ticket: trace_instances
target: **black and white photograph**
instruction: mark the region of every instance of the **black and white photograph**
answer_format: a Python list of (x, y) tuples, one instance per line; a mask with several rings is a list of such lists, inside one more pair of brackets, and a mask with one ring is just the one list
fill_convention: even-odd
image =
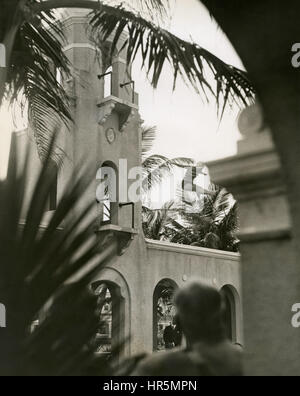
[(201, 377), (300, 377), (300, 1), (295, 0), (0, 0), (0, 377), (96, 377), (94, 391), (134, 394), (162, 391), (201, 392)]

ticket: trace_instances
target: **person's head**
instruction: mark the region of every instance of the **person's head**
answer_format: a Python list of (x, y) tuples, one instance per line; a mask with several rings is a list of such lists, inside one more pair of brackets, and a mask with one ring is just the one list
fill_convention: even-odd
[(188, 342), (191, 344), (204, 341), (209, 342), (217, 342), (225, 339), (222, 317), (223, 303), (222, 297), (219, 291), (212, 287), (199, 282), (192, 282), (178, 292), (175, 298), (175, 303), (177, 307), (179, 321)]

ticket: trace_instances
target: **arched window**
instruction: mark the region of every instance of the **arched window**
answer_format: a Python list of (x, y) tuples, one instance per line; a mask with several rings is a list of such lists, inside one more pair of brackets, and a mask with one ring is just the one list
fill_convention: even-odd
[(122, 343), (125, 342), (124, 325), (124, 300), (121, 294), (120, 287), (112, 282), (106, 281), (100, 281), (92, 284), (92, 289), (98, 297), (99, 319), (99, 325), (97, 333), (97, 338), (99, 342), (99, 346), (98, 353), (102, 355), (110, 355), (121, 347)]
[(235, 291), (233, 287), (232, 287), (228, 285), (223, 287), (221, 291), (223, 295), (224, 299), (225, 306), (224, 313), (224, 322), (226, 334), (226, 336), (230, 341), (235, 342), (237, 341), (237, 317), (236, 300), (236, 296), (237, 292)]
[(101, 225), (111, 224), (118, 225), (118, 212), (119, 208), (118, 201), (118, 172), (116, 166), (110, 162), (105, 162), (102, 166), (97, 173), (97, 180), (100, 180), (100, 183), (98, 187), (96, 192), (97, 200), (100, 206), (100, 221)]
[(106, 71), (104, 77), (104, 98), (106, 98), (112, 95), (112, 78), (113, 68), (111, 65)]
[(46, 211), (52, 211), (56, 210), (57, 206), (58, 178), (58, 169), (57, 165), (54, 161), (50, 161), (47, 171), (47, 176), (51, 181), (51, 185), (47, 204)]
[(164, 279), (156, 286), (153, 297), (153, 351), (162, 351), (176, 347), (181, 345), (182, 339), (182, 333), (178, 323), (176, 321), (176, 310), (173, 301), (174, 295), (179, 286), (173, 281), (168, 279)]

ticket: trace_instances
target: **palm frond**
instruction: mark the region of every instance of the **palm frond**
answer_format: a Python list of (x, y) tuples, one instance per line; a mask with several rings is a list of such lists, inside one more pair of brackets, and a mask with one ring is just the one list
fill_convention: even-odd
[(142, 160), (145, 161), (147, 157), (146, 157), (149, 152), (150, 152), (152, 148), (157, 135), (157, 128), (155, 127), (151, 127), (143, 126), (142, 129)]
[(138, 0), (142, 9), (145, 7), (150, 14), (155, 10), (158, 11), (161, 15), (165, 15), (166, 11), (168, 10), (169, 2), (168, 0)]
[[(74, 175), (66, 189), (47, 227), (41, 228), (54, 179), (49, 171), (52, 155), (49, 150), (46, 156), (28, 206), (25, 200), (28, 175), (26, 159), (22, 173), (16, 163), (10, 168), (8, 178), (5, 182), (0, 182), (0, 301), (5, 304), (7, 312), (7, 329), (0, 329), (0, 375), (86, 375), (90, 367), (95, 364), (97, 345), (95, 337), (99, 323), (99, 316), (96, 311), (97, 305), (95, 298), (89, 291), (89, 286), (96, 273), (117, 254), (117, 242), (113, 240), (106, 244), (95, 236), (93, 229), (94, 220), (87, 221), (92, 209), (92, 203), (79, 210), (77, 203), (89, 183), (83, 176)], [(38, 328), (32, 332), (32, 324), (38, 320)], [(53, 149), (54, 140), (49, 148)], [(100, 361), (97, 367), (101, 370)]]
[(142, 183), (144, 195), (156, 186), (160, 184), (167, 178), (173, 174), (176, 167), (183, 168), (188, 168), (196, 164), (194, 160), (189, 158), (179, 158), (169, 159), (164, 156), (158, 154), (147, 157), (143, 162), (143, 183)]
[(144, 16), (150, 18), (154, 18), (158, 16), (161, 19), (165, 18), (169, 9), (169, 0), (122, 0), (120, 1), (116, 1), (116, 4), (119, 5), (121, 4), (128, 9), (132, 11), (136, 11), (140, 13)]
[[(111, 53), (115, 51), (121, 35), (124, 31), (128, 37), (122, 49), (127, 47), (127, 60), (128, 64), (132, 63), (139, 51), (143, 60), (143, 65), (154, 87), (157, 87), (164, 65), (169, 62), (174, 71), (174, 89), (179, 75), (191, 83), (197, 92), (202, 92), (208, 100), (209, 93), (214, 96), (220, 109), (223, 103), (222, 113), (228, 103), (233, 101), (241, 105), (248, 105), (254, 98), (254, 89), (248, 78), (247, 74), (241, 70), (225, 63), (208, 51), (193, 43), (184, 40), (144, 19), (139, 15), (126, 10), (122, 5), (116, 8), (103, 5), (100, 10), (92, 13), (91, 20), (92, 31), (96, 41), (101, 42), (113, 37)], [(215, 83), (210, 83), (208, 70), (213, 76)]]
[[(69, 76), (69, 63), (63, 51), (63, 45), (64, 39), (61, 27), (56, 17), (52, 11), (44, 11), (28, 22), (25, 15), (16, 37), (13, 48), (7, 75), (7, 95), (12, 102), (18, 101), (21, 95), (28, 104), (28, 116), (35, 139), (37, 143), (39, 155), (43, 159), (48, 151), (54, 130), (64, 125), (69, 126), (71, 119), (68, 96), (63, 87), (56, 79), (56, 70), (59, 69), (65, 76)], [(14, 6), (18, 5), (21, 1), (14, 1), (8, 2), (3, 0), (10, 15), (14, 15)], [(0, 36), (4, 35), (9, 26), (4, 20)], [(40, 3), (38, 1), (32, 0), (29, 5)]]
[(162, 240), (169, 239), (170, 233), (177, 232), (177, 230), (184, 228), (177, 221), (179, 212), (175, 201), (171, 200), (163, 205), (162, 209), (150, 209), (144, 206), (143, 209), (143, 226), (145, 237), (149, 239), (158, 240)]

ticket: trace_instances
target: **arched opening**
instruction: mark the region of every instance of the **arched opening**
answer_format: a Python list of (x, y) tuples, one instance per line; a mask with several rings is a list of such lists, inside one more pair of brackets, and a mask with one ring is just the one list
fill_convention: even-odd
[(119, 356), (124, 346), (125, 340), (124, 322), (125, 318), (125, 301), (121, 293), (120, 287), (114, 283), (109, 281), (99, 281), (92, 284), (92, 289), (98, 297), (99, 317), (99, 325), (97, 335), (97, 339), (100, 343), (97, 353), (103, 355), (110, 357), (114, 355), (115, 357)]
[(175, 347), (181, 345), (182, 339), (182, 333), (176, 320), (176, 311), (174, 303), (174, 295), (179, 286), (173, 281), (169, 279), (164, 279), (158, 283), (155, 289), (153, 297), (153, 351), (164, 351)]
[(112, 80), (113, 68), (111, 65), (105, 72), (103, 79), (104, 79), (104, 98), (110, 97), (112, 94)]
[(119, 221), (118, 216), (119, 211), (118, 196), (118, 171), (116, 166), (111, 162), (105, 162), (102, 166), (97, 173), (97, 180), (100, 180), (101, 182), (96, 191), (97, 201), (99, 205), (99, 209), (100, 223), (101, 226), (111, 224), (118, 225)]
[(237, 342), (237, 302), (236, 300), (237, 292), (232, 286), (226, 285), (221, 290), (224, 300), (225, 307), (224, 308), (224, 315), (223, 317), (225, 328), (226, 337), (234, 343)]
[(58, 168), (56, 163), (52, 160), (49, 163), (47, 171), (47, 176), (49, 179), (51, 183), (48, 199), (46, 207), (46, 211), (52, 211), (56, 210), (57, 206), (57, 202), (58, 184)]

